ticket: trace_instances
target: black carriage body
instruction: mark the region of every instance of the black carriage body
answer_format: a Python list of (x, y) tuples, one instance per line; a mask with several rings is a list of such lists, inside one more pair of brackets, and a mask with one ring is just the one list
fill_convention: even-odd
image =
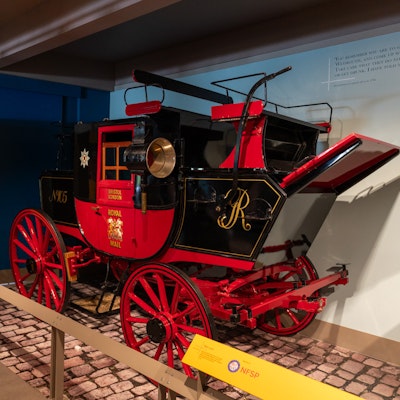
[(74, 183), (73, 170), (69, 171), (44, 171), (41, 176), (39, 181), (41, 201), (41, 208), (47, 212), (57, 224), (62, 224), (70, 226), (77, 227), (77, 221), (74, 202)]
[[(363, 141), (358, 136), (324, 158), (315, 155), (318, 135), (325, 130), (319, 126), (263, 110), (258, 118), (263, 119), (261, 149), (250, 149), (247, 159), (259, 158), (261, 163), (257, 168), (238, 168), (235, 174), (233, 165), (226, 165), (234, 150), (237, 116), (215, 121), (206, 116), (181, 110), (161, 108), (159, 112), (125, 120), (76, 125), (75, 133), (74, 172), (48, 171), (41, 178), (43, 208), (58, 224), (75, 226), (82, 222), (84, 231), (103, 231), (103, 238), (86, 238), (90, 245), (100, 251), (131, 260), (145, 258), (167, 251), (171, 247), (198, 253), (206, 253), (250, 261), (265, 260), (265, 255), (260, 255), (260, 250), (305, 235), (312, 242), (338, 194), (390, 158), (390, 154), (377, 163), (366, 162), (367, 172), (352, 162), (350, 152), (356, 153)], [(134, 162), (128, 157), (121, 165), (120, 179), (127, 183), (125, 189), (115, 189), (113, 175), (109, 180), (101, 169), (108, 162), (99, 160), (102, 144), (124, 142), (122, 150), (134, 146), (140, 149), (160, 137), (168, 139), (173, 144), (176, 154), (176, 166), (168, 177), (158, 179), (146, 170), (146, 157)], [(158, 222), (168, 226), (161, 241), (152, 252), (141, 252), (138, 248), (128, 247), (122, 250), (103, 247), (109, 227), (100, 224), (94, 229), (97, 210), (103, 205), (110, 206), (109, 211), (129, 220), (123, 223), (133, 225), (141, 218), (139, 213), (128, 213), (122, 210), (134, 209), (149, 213), (160, 212), (148, 223), (143, 219), (149, 237), (157, 237), (159, 229)], [(94, 204), (91, 208), (84, 209), (80, 215), (93, 211), (93, 220), (77, 221), (73, 200), (74, 196), (82, 204)], [(123, 193), (124, 201), (109, 201), (112, 190)], [(164, 220), (162, 211), (174, 210), (172, 219)], [(223, 203), (233, 189), (236, 193), (227, 205)], [(139, 247), (149, 244), (136, 239)], [(136, 234), (134, 227), (126, 236)], [(359, 163), (359, 156), (355, 155), (355, 161)]]
[(222, 212), (220, 205), (232, 190), (233, 182), (231, 171), (190, 171), (184, 179), (183, 186), (183, 201), (180, 219), (174, 246), (178, 248), (233, 257), (237, 257), (251, 260), (256, 258), (285, 201), (286, 196), (276, 183), (267, 174), (256, 171), (239, 174), (237, 193), (230, 203), (228, 212)]
[[(53, 185), (62, 185), (54, 190), (68, 193), (68, 212), (58, 211), (60, 206), (50, 201), (43, 202), (43, 208), (60, 224), (76, 224), (76, 216), (73, 210), (73, 197), (84, 203), (98, 204), (100, 200), (98, 186), (101, 181), (99, 163), (100, 152), (99, 140), (118, 142), (134, 141), (138, 125), (144, 132), (139, 141), (140, 146), (160, 137), (165, 137), (174, 144), (177, 164), (171, 175), (163, 179), (156, 178), (145, 171), (145, 164), (142, 171), (126, 171), (125, 180), (133, 179), (131, 195), (133, 209), (142, 209), (141, 190), (146, 191), (146, 211), (176, 209), (174, 220), (163, 250), (170, 246), (195, 252), (214, 254), (255, 261), (286, 199), (286, 195), (279, 185), (279, 177), (301, 159), (315, 153), (315, 148), (320, 127), (266, 111), (267, 123), (263, 129), (263, 152), (268, 165), (264, 168), (239, 169), (239, 196), (233, 210), (223, 215), (219, 208), (221, 202), (233, 186), (233, 169), (220, 167), (233, 149), (236, 132), (232, 121), (213, 121), (207, 116), (175, 109), (161, 109), (159, 113), (118, 121), (107, 121), (99, 123), (78, 124), (75, 128), (74, 172), (70, 173), (55, 171), (42, 177), (42, 190)], [(151, 235), (157, 235), (157, 226), (147, 226)], [(124, 254), (125, 258), (136, 259), (135, 254)], [(49, 193), (42, 193), (43, 199), (50, 199)], [(98, 134), (103, 130), (110, 132), (105, 135)], [(68, 181), (63, 177), (68, 174)]]

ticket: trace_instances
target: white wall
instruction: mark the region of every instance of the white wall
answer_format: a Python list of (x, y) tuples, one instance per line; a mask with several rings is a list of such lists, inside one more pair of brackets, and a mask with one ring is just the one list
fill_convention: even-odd
[[(400, 302), (400, 266), (398, 246), (400, 247), (400, 156), (338, 198), (311, 247), (309, 255), (322, 277), (325, 270), (338, 262), (350, 263), (350, 283), (344, 287), (338, 287), (336, 291), (328, 300), (328, 305), (319, 318), (325, 321), (400, 342), (400, 315), (398, 309)], [(214, 80), (259, 72), (271, 73), (291, 64), (293, 70), (271, 81), (268, 86), (269, 100), (286, 105), (322, 102), (328, 102), (334, 107), (333, 120), (333, 129), (323, 146), (331, 145), (351, 132), (355, 132), (400, 145), (400, 33), (386, 35), (268, 60), (245, 64), (236, 67), (224, 68), (187, 77), (182, 80), (205, 87), (213, 88), (208, 84)], [(124, 118), (123, 91), (115, 91), (111, 97), (110, 118)], [(313, 121), (327, 118), (327, 112), (319, 107), (310, 107), (299, 117)], [(182, 96), (168, 94), (166, 104), (186, 108), (197, 105)], [(209, 113), (209, 104), (205, 103), (194, 111)], [(243, 82), (243, 91), (250, 89), (251, 82)]]

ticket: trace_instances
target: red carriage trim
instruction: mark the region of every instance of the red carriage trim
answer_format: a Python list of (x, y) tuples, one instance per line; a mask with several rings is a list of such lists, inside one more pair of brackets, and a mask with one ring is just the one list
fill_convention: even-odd
[(297, 192), (305, 188), (320, 192), (334, 192), (341, 193), (377, 169), (399, 153), (399, 148), (388, 143), (354, 133), (352, 133), (327, 150), (307, 162), (282, 179), (280, 186), (290, 194)]
[[(242, 114), (245, 103), (237, 103), (233, 104), (228, 104), (211, 107), (211, 116), (212, 120), (226, 120), (234, 118), (240, 118)], [(255, 117), (261, 115), (264, 107), (264, 103), (260, 100), (256, 101), (250, 103), (248, 114), (249, 117)]]
[(145, 114), (151, 114), (158, 113), (161, 109), (161, 102), (157, 100), (152, 100), (154, 101), (150, 101), (132, 104), (127, 104), (125, 110), (126, 115), (129, 116), (135, 116)]
[(314, 124), (318, 126), (319, 126), (325, 129), (325, 132), (321, 132), (324, 133), (330, 133), (332, 129), (332, 126), (330, 122), (318, 122)]

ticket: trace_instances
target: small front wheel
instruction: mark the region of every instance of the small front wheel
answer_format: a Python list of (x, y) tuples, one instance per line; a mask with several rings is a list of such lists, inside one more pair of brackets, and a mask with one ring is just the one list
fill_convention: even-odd
[(11, 267), (17, 288), (21, 294), (45, 306), (58, 312), (62, 312), (67, 304), (69, 297), (70, 283), (68, 279), (64, 255), (66, 251), (65, 245), (62, 237), (54, 223), (46, 213), (40, 210), (26, 209), (18, 213), (13, 222), (10, 233), (9, 248)]
[[(317, 313), (309, 311), (301, 310), (294, 308), (277, 307), (266, 312), (259, 317), (257, 323), (257, 327), (263, 331), (277, 335), (284, 336), (292, 335), (306, 328), (314, 319)], [(318, 279), (318, 274), (310, 260), (306, 256), (301, 256), (292, 263), (285, 265), (281, 272), (271, 274), (269, 283), (271, 288), (271, 295), (278, 295), (288, 293), (291, 289), (282, 288), (281, 283), (311, 282)], [(318, 292), (312, 294), (317, 298), (319, 297)], [(274, 283), (276, 284), (276, 289), (273, 289)]]
[(174, 266), (153, 263), (139, 266), (130, 276), (125, 284), (121, 298), (120, 312), (122, 328), (127, 345), (132, 348), (148, 355), (172, 368), (183, 370), (189, 377), (193, 377), (197, 374), (187, 365), (182, 363), (182, 359), (195, 334), (201, 335), (209, 338), (216, 338), (216, 331), (212, 315), (202, 293), (186, 274)]

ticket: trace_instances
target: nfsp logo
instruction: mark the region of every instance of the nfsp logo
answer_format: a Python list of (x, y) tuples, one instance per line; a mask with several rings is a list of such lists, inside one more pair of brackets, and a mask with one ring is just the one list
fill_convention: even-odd
[(242, 367), (241, 367), (239, 371), (239, 373), (241, 373), (251, 378), (257, 378), (261, 375), (260, 374), (259, 372), (248, 368)]
[[(249, 231), (251, 228), (251, 224), (246, 222), (244, 210), (248, 206), (250, 202), (250, 198), (246, 190), (239, 188), (237, 188), (235, 193), (232, 198), (228, 203), (228, 209), (227, 214), (224, 214), (218, 217), (217, 222), (220, 227), (224, 229), (232, 229), (239, 219), (241, 220), (242, 227), (245, 231)], [(229, 198), (232, 191), (232, 188), (224, 196), (225, 199)]]
[(65, 190), (53, 190), (51, 195), (49, 197), (49, 201), (58, 203), (63, 204), (67, 203), (68, 199), (68, 192)]
[(228, 370), (233, 373), (240, 373), (248, 377), (256, 379), (261, 375), (258, 371), (242, 366), (238, 360), (231, 360), (228, 364)]

